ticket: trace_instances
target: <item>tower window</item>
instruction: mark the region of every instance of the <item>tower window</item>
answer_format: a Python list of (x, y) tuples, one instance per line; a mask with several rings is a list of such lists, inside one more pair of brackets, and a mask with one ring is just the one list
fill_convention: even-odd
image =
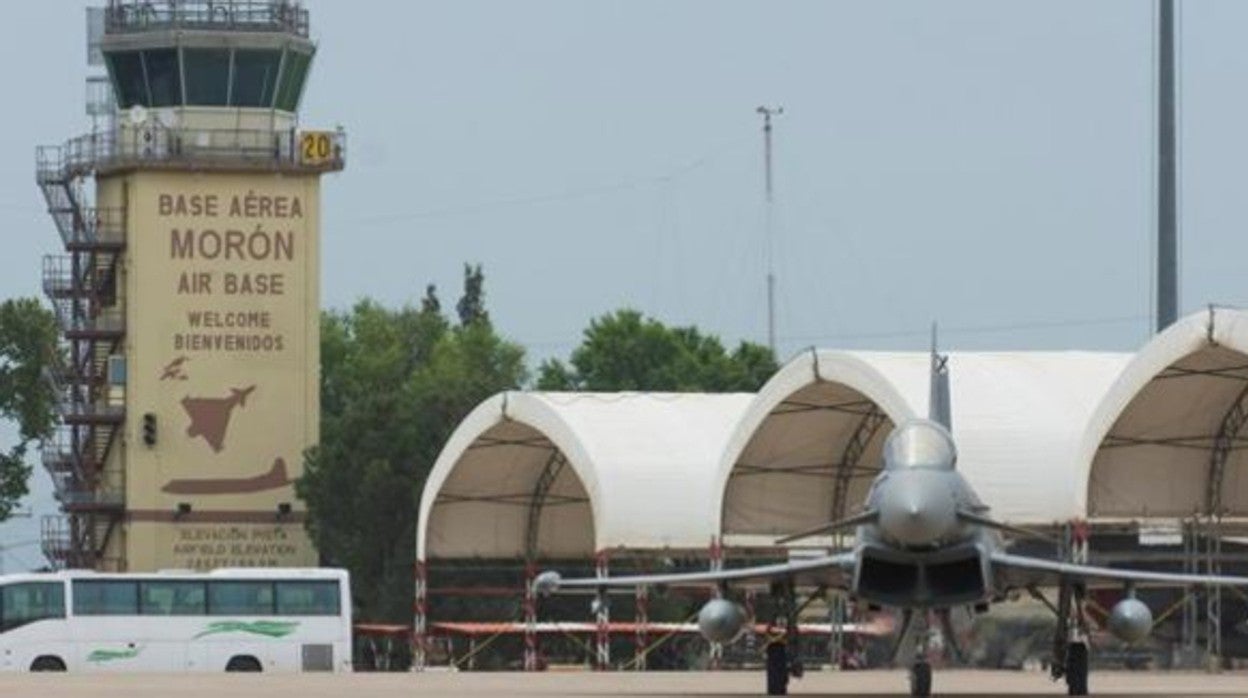
[(181, 105), (182, 99), (181, 80), (176, 49), (158, 49), (143, 51), (143, 59), (151, 97), (150, 106), (160, 107)]
[(312, 59), (311, 55), (288, 50), (286, 57), (275, 106), (279, 109), (292, 112), (296, 110), (301, 95), (304, 82)]
[(107, 56), (110, 70), (117, 90), (118, 106), (123, 109), (139, 104), (146, 104), (148, 100), (141, 56), (138, 51), (112, 53)]
[(228, 98), (230, 66), (230, 53), (228, 49), (197, 49), (185, 48), (183, 52), (186, 82), (186, 96), (188, 104), (206, 106), (226, 106)]
[(281, 51), (261, 50), (240, 50), (235, 50), (231, 105), (247, 107), (272, 107), (281, 55)]

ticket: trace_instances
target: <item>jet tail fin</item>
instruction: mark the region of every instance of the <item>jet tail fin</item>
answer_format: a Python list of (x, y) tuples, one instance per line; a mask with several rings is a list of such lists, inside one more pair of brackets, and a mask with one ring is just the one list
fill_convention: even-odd
[(952, 432), (951, 401), (948, 370), (948, 355), (938, 354), (937, 339), (937, 327), (933, 322), (930, 361), (930, 378), (929, 419), (940, 424)]
[(238, 406), (246, 406), (247, 399), (255, 389), (256, 385), (254, 385), (244, 389), (235, 388), (231, 390), (232, 399), (235, 400)]

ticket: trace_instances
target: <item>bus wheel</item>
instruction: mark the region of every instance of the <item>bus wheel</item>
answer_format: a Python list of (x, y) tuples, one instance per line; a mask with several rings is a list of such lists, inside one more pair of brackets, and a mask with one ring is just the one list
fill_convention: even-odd
[(57, 656), (44, 656), (36, 657), (31, 666), (30, 671), (35, 672), (66, 672), (66, 666), (62, 659)]
[(262, 672), (262, 667), (259, 661), (253, 656), (234, 656), (228, 662), (226, 668), (226, 672)]

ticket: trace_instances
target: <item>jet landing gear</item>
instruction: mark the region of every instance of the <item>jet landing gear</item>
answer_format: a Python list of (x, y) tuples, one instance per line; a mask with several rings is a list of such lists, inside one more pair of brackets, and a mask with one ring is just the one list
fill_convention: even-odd
[(783, 641), (773, 640), (766, 645), (766, 682), (768, 695), (786, 695), (789, 681), (788, 657), (787, 646)]
[(909, 676), (910, 696), (925, 698), (931, 695), (932, 687), (932, 667), (928, 660), (930, 632), (927, 610), (904, 609), (896, 641), (892, 650), (890, 663), (896, 666), (905, 648), (913, 642), (914, 653)]
[(932, 669), (930, 664), (925, 660), (916, 660), (912, 666), (910, 672), (910, 696), (927, 697), (931, 695), (932, 681)]
[(1059, 638), (1066, 640), (1064, 650), (1064, 674), (1069, 696), (1088, 696), (1089, 654), (1087, 640), (1088, 635), (1087, 620), (1083, 613), (1084, 603), (1084, 587), (1064, 582), (1059, 590), (1059, 610), (1066, 610), (1064, 616), (1068, 620), (1064, 623), (1059, 619)]
[(793, 580), (787, 579), (772, 584), (771, 594), (777, 601), (776, 616), (772, 626), (783, 623), (783, 635), (771, 637), (765, 648), (767, 695), (786, 695), (790, 678), (801, 678), (804, 673), (804, 666), (800, 657), (800, 643), (798, 630), (798, 615), (812, 599), (822, 597), (825, 591), (822, 587), (799, 607), (798, 605)]
[(1069, 696), (1088, 696), (1089, 656), (1087, 619), (1083, 611), (1085, 590), (1083, 586), (1064, 580), (1059, 587), (1057, 606), (1053, 605), (1033, 587), (1028, 589), (1032, 597), (1041, 601), (1055, 613), (1057, 624), (1054, 636), (1053, 653), (1050, 669), (1053, 680), (1064, 678)]
[(930, 633), (927, 611), (920, 611), (919, 616), (919, 621), (916, 628), (914, 658), (910, 673), (910, 696), (924, 698), (931, 696), (932, 686), (932, 667), (928, 660)]
[(1075, 696), (1088, 696), (1088, 684), (1089, 662), (1088, 647), (1085, 642), (1076, 641), (1068, 644), (1066, 654), (1065, 678), (1068, 689), (1068, 695)]

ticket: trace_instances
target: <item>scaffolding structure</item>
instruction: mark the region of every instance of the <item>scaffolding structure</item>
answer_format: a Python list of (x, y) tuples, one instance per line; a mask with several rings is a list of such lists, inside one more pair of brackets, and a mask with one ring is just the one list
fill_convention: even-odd
[[(415, 594), (411, 644), (414, 671), (422, 671), (429, 666), (434, 626), (466, 622), (459, 618), (434, 617), (432, 608), (439, 599), (512, 600), (519, 616), (493, 618), (476, 621), (486, 623), (516, 621), (522, 643), (518, 668), (526, 672), (543, 670), (547, 665), (540, 628), (545, 624), (585, 622), (586, 616), (574, 614), (554, 621), (535, 588), (536, 575), (548, 566), (566, 569), (570, 561), (543, 561), (535, 557), (525, 560), (507, 560), (475, 561), (516, 580), (515, 584), (475, 586), (453, 584), (437, 587), (430, 585), (431, 574), (453, 571), (457, 565), (442, 565), (435, 561), (418, 561), (415, 567)], [(611, 589), (606, 592), (578, 595), (576, 605), (583, 599), (592, 631), (585, 633), (587, 640), (576, 644), (583, 650), (586, 662), (597, 671), (621, 669), (644, 671), (650, 667), (649, 654), (668, 639), (672, 622), (653, 622), (650, 615), (650, 588), (641, 586), (630, 590)], [(665, 564), (665, 558), (636, 551), (619, 551), (620, 564), (630, 570), (646, 570)], [(627, 626), (632, 642), (632, 657), (626, 660), (612, 661), (611, 642), (620, 635), (621, 622)], [(604, 577), (610, 574), (612, 555), (604, 550), (580, 564), (594, 576)], [(703, 551), (683, 551), (682, 561), (714, 565), (714, 548)], [(707, 643), (708, 658), (714, 656), (714, 644)], [(697, 594), (709, 598), (713, 591), (703, 590)]]

